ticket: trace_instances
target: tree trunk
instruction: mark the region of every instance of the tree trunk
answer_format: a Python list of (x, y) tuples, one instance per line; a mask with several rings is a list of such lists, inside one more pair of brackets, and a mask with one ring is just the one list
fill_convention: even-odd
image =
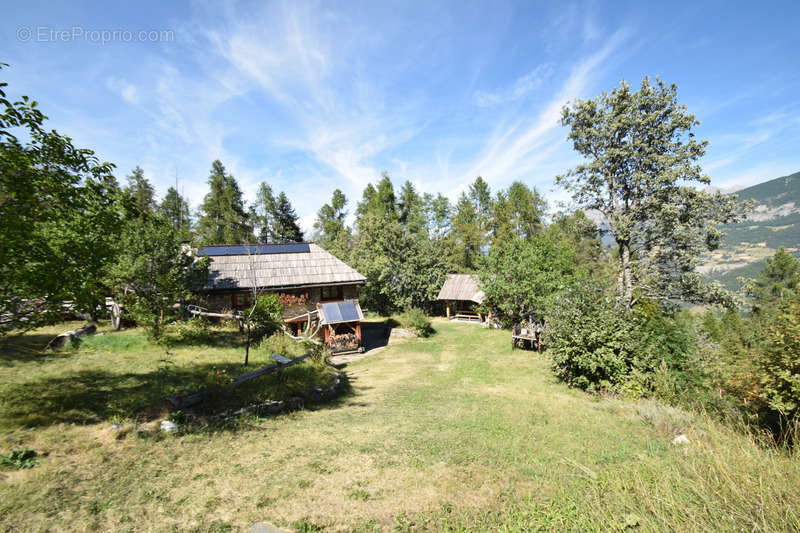
[(620, 289), (624, 304), (626, 309), (630, 310), (633, 299), (632, 279), (630, 251), (630, 247), (629, 243), (624, 243), (620, 245)]
[(247, 366), (248, 364), (249, 358), (250, 336), (250, 321), (248, 318), (247, 325), (247, 329), (246, 348), (246, 352), (244, 365)]

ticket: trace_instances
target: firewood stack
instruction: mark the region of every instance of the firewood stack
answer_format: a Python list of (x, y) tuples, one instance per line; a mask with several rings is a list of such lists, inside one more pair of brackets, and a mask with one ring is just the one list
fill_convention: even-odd
[(345, 333), (332, 336), (329, 341), (329, 347), (332, 351), (336, 351), (350, 349), (357, 349), (359, 345), (357, 336), (353, 333)]

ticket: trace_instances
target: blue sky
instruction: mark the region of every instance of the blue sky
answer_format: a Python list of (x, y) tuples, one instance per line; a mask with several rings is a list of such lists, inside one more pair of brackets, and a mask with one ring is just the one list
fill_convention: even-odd
[[(711, 142), (703, 164), (714, 185), (725, 188), (749, 185), (800, 170), (800, 2), (789, 2), (430, 2), (294, 2), (216, 3), (144, 2), (128, 3), (26, 2), (4, 12), (0, 25), (0, 60), (11, 65), (1, 73), (11, 97), (27, 94), (37, 99), (53, 127), (117, 165), (121, 182), (135, 165), (141, 165), (161, 196), (178, 177), (179, 188), (196, 208), (202, 200), (212, 160), (221, 158), (251, 200), (261, 180), (287, 192), (308, 229), (317, 210), (338, 186), (347, 194), (352, 212), (364, 186), (387, 170), (397, 186), (408, 178), (422, 191), (456, 196), (479, 174), (496, 190), (517, 179), (538, 188), (553, 202), (566, 199), (564, 192), (553, 189), (553, 177), (578, 162), (558, 121), (562, 105), (577, 98), (589, 98), (616, 87), (623, 78), (635, 85), (647, 74), (679, 85), (679, 98), (702, 122), (696, 133)], [(164, 38), (139, 32), (170, 31)], [(68, 39), (52, 32), (67, 31)]]

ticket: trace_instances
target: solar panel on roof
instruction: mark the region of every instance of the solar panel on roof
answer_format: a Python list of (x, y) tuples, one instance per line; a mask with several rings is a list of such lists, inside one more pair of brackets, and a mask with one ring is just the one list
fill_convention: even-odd
[(288, 244), (272, 244), (250, 245), (207, 246), (199, 248), (197, 256), (220, 256), (243, 255), (254, 254), (252, 255), (273, 254), (302, 253), (310, 253), (310, 246), (306, 243), (292, 243)]

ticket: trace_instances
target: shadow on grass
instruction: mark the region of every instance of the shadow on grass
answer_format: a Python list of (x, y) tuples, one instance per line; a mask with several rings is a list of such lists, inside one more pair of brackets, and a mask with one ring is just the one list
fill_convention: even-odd
[[(146, 373), (128, 373), (118, 374), (101, 371), (85, 370), (25, 383), (6, 384), (2, 390), (4, 408), (0, 412), (0, 424), (8, 428), (43, 427), (61, 423), (90, 424), (106, 421), (135, 420), (139, 422), (147, 422), (166, 415), (170, 407), (165, 397), (204, 388), (208, 377), (216, 372), (218, 365), (203, 364), (186, 367), (162, 367)], [(278, 399), (306, 396), (318, 383), (318, 371), (298, 365), (286, 370), (282, 376), (271, 374), (257, 378), (231, 391), (222, 398), (210, 398), (197, 407), (196, 411), (202, 415), (244, 406), (267, 398)], [(245, 367), (229, 368), (235, 374)], [(310, 406), (310, 397), (306, 403)]]
[(27, 333), (27, 334), (9, 338), (0, 343), (0, 362), (5, 366), (11, 366), (16, 362), (24, 362), (43, 361), (53, 359), (68, 357), (73, 354), (68, 351), (45, 351), (46, 346), (54, 339), (56, 335), (50, 334), (41, 334)]

